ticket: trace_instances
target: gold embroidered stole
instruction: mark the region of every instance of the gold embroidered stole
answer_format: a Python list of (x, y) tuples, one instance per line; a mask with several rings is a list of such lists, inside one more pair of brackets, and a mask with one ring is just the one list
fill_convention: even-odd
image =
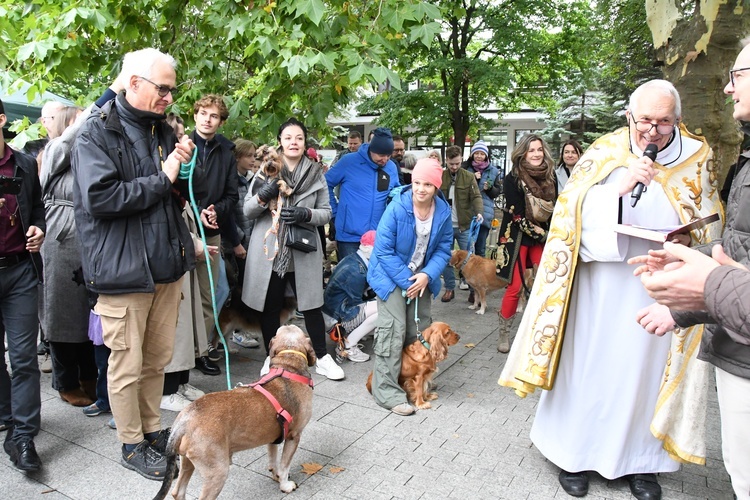
[[(588, 189), (604, 180), (616, 168), (624, 165), (634, 156), (629, 149), (629, 130), (624, 128), (597, 140), (582, 157), (557, 201), (548, 237), (534, 284), (512, 347), (498, 383), (514, 389), (517, 395), (524, 397), (539, 388), (549, 390), (553, 388), (560, 355), (580, 246), (582, 204)], [(696, 359), (703, 326), (696, 326), (674, 332), (651, 428), (652, 433), (663, 442), (668, 453), (678, 460), (703, 463), (705, 455), (704, 431), (708, 368), (707, 364)], [(654, 181), (661, 184), (672, 206), (683, 223), (717, 212), (724, 216), (717, 189), (717, 173), (712, 152), (702, 137), (692, 135), (681, 124), (680, 135), (703, 142), (701, 148), (681, 164), (667, 168), (655, 163), (658, 173)], [(720, 236), (722, 224), (712, 224), (691, 233), (693, 244), (708, 242)]]

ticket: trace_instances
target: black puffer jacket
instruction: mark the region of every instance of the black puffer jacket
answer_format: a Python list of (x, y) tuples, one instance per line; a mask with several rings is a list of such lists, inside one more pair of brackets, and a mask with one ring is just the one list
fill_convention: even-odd
[[(699, 358), (709, 362), (727, 372), (750, 380), (750, 297), (747, 293), (750, 288), (750, 273), (730, 266), (721, 266), (710, 273), (705, 285), (704, 296), (708, 311), (696, 312), (671, 312), (678, 325), (685, 327), (693, 324), (707, 323), (702, 339)], [(722, 244), (725, 251), (734, 260), (750, 268), (750, 149), (741, 154), (737, 164), (736, 175), (732, 184), (727, 204), (727, 223), (722, 238), (711, 243), (695, 248), (709, 255), (714, 244)], [(744, 129), (745, 135), (750, 135), (750, 126)]]
[[(94, 110), (82, 126), (73, 148), (72, 167), (76, 181), (74, 185), (75, 217), (82, 245), (82, 260), (88, 288), (96, 293), (115, 294), (155, 291), (155, 283), (172, 283), (195, 267), (194, 249), (190, 235), (181, 214), (181, 199), (172, 191), (174, 187), (187, 199), (187, 181), (179, 181), (173, 186), (161, 168), (161, 164), (173, 150), (176, 140), (173, 130), (157, 115), (139, 112), (128, 105), (122, 93), (98, 110)], [(200, 170), (193, 184), (200, 187), (205, 181)]]

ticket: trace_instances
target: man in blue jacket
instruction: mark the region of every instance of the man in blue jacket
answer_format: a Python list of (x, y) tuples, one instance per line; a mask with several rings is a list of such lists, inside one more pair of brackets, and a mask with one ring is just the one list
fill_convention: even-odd
[[(330, 226), (335, 228), (335, 237), (337, 244), (337, 255), (339, 262), (348, 255), (356, 253), (359, 247), (360, 239), (365, 232), (376, 229), (385, 209), (387, 197), (391, 189), (399, 185), (397, 166), (389, 159), (395, 146), (390, 130), (386, 128), (377, 128), (370, 142), (361, 146), (356, 152), (345, 155), (336, 165), (325, 174), (328, 185), (332, 215)], [(333, 189), (340, 185), (339, 200), (335, 199)]]

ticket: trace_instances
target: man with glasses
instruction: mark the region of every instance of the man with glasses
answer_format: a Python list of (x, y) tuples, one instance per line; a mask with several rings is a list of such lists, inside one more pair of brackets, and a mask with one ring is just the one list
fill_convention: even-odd
[[(165, 368), (172, 356), (183, 275), (195, 267), (194, 247), (182, 215), (181, 197), (188, 199), (188, 180), (177, 178), (181, 165), (190, 161), (195, 145), (186, 135), (179, 144), (172, 129), (165, 121), (165, 110), (174, 101), (177, 63), (171, 56), (150, 48), (125, 54), (120, 78), (125, 90), (91, 114), (82, 126), (73, 148), (71, 160), (74, 174), (75, 219), (82, 246), (83, 273), (88, 289), (99, 294), (95, 310), (101, 317), (104, 343), (111, 349), (108, 372), (108, 392), (122, 450), (121, 464), (149, 479), (162, 480), (166, 469), (164, 449), (168, 432), (161, 431), (160, 408)], [(199, 170), (195, 185), (202, 186), (204, 181)]]
[[(660, 313), (626, 260), (662, 247), (659, 243), (614, 232), (617, 222), (657, 228), (677, 225), (721, 210), (717, 186), (711, 181), (712, 153), (705, 140), (691, 134), (680, 124), (681, 110), (679, 96), (672, 83), (655, 79), (634, 90), (627, 111), (627, 127), (598, 139), (583, 156), (558, 200), (536, 281), (500, 382), (526, 394), (532, 389), (520, 381), (549, 389), (541, 394), (530, 438), (545, 457), (562, 469), (558, 477), (562, 487), (570, 496), (585, 496), (589, 487), (589, 470), (609, 479), (625, 478), (635, 498), (652, 500), (662, 498), (656, 473), (677, 471), (681, 465), (674, 457), (695, 462), (705, 451), (698, 442), (702, 427), (696, 423), (705, 412), (707, 368), (695, 359), (693, 347), (702, 333), (700, 328), (684, 329), (672, 338), (652, 336), (633, 319), (643, 309), (646, 323), (658, 321)], [(709, 241), (720, 234), (720, 224), (713, 224), (684, 238), (683, 243)], [(630, 206), (631, 191), (639, 181), (648, 187), (635, 207)], [(658, 149), (655, 162), (642, 154), (651, 143)]]
[[(706, 323), (698, 357), (715, 365), (716, 383), (721, 416), (722, 452), (726, 468), (730, 476), (736, 498), (750, 499), (750, 390), (750, 322), (748, 316), (750, 281), (750, 237), (750, 219), (747, 208), (750, 203), (750, 149), (745, 149), (739, 157), (727, 204), (727, 221), (723, 236), (710, 244), (690, 249), (678, 247), (650, 256), (643, 256), (632, 261), (647, 264), (637, 270), (650, 296), (671, 309), (665, 317), (666, 326), (641, 320), (642, 325), (650, 332), (663, 336), (673, 322), (683, 328), (700, 323)], [(733, 102), (733, 117), (740, 122), (750, 122), (750, 38), (747, 38), (729, 74), (729, 82), (723, 90)], [(682, 259), (684, 265), (663, 271), (664, 261)], [(750, 137), (750, 127), (746, 124), (741, 128), (746, 137)]]
[(398, 178), (401, 185), (411, 184), (411, 171), (405, 170), (404, 159), (406, 148), (404, 139), (399, 135), (395, 135), (393, 138), (394, 147), (391, 159), (396, 165), (398, 169)]

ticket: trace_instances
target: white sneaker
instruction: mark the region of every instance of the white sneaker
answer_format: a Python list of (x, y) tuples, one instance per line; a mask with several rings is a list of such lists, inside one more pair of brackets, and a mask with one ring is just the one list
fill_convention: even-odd
[(44, 355), (44, 358), (42, 363), (40, 367), (40, 371), (43, 373), (52, 373), (52, 363), (51, 358), (49, 353)]
[(467, 284), (465, 280), (462, 279), (460, 282), (459, 287), (460, 290), (467, 290), (469, 289), (469, 285)]
[(234, 343), (242, 347), (249, 348), (257, 348), (260, 344), (257, 339), (253, 338), (250, 334), (246, 333), (239, 332), (235, 332), (232, 339)]
[(368, 361), (371, 357), (369, 355), (361, 351), (361, 344), (359, 344), (343, 350), (341, 350), (337, 345), (336, 350), (337, 358), (345, 358), (350, 360), (350, 361), (359, 363)]
[(262, 367), (260, 372), (260, 376), (262, 377), (269, 373), (270, 369), (270, 356), (267, 356)]
[(183, 396), (190, 401), (194, 401), (201, 397), (205, 395), (205, 392), (187, 383), (179, 385), (177, 393)]
[(163, 410), (178, 412), (182, 411), (186, 407), (190, 404), (190, 401), (183, 396), (180, 392), (169, 395), (162, 396), (160, 407)]
[(331, 380), (342, 380), (345, 376), (344, 372), (341, 367), (337, 365), (333, 358), (328, 353), (323, 357), (318, 359), (316, 365), (316, 372), (321, 375)]

